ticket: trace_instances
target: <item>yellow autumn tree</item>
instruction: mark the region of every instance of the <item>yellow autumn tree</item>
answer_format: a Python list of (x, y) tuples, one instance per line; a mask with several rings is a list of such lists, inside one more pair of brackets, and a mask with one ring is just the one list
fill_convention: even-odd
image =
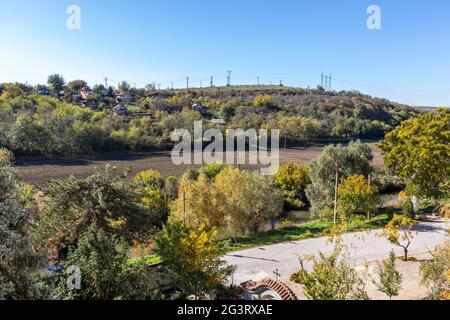
[(192, 227), (198, 227), (202, 225), (209, 227), (219, 227), (224, 225), (224, 219), (223, 214), (219, 211), (217, 203), (217, 194), (215, 186), (213, 182), (211, 182), (205, 174), (201, 173), (195, 181), (184, 176), (180, 181), (178, 196), (171, 206), (171, 218), (179, 221), (183, 221), (188, 225)]
[(184, 291), (188, 295), (194, 295), (195, 299), (204, 298), (214, 289), (226, 280), (231, 273), (233, 268), (227, 265), (221, 256), (225, 253), (223, 243), (215, 241), (217, 234), (216, 228), (210, 229), (203, 226), (196, 228), (190, 227), (180, 222), (173, 222), (166, 225), (157, 239), (157, 251), (163, 262), (163, 266), (168, 276), (178, 284)]
[(339, 197), (338, 206), (339, 213), (343, 215), (348, 215), (358, 213), (366, 213), (368, 220), (370, 220), (370, 214), (374, 212), (378, 199), (378, 191), (376, 187), (368, 182), (363, 175), (354, 175), (341, 179), (338, 189), (338, 193)]
[(230, 229), (235, 234), (239, 234), (256, 233), (264, 230), (268, 223), (271, 223), (273, 228), (276, 218), (282, 213), (283, 199), (281, 191), (277, 189), (271, 179), (252, 172), (241, 171), (237, 169), (229, 167), (216, 176), (215, 183), (218, 197), (217, 204), (220, 210), (226, 218)]

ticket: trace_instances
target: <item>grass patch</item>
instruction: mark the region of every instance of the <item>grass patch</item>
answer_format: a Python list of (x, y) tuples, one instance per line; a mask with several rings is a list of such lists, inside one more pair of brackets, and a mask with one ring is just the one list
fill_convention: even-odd
[[(237, 238), (235, 243), (229, 240), (226, 243), (226, 248), (227, 252), (235, 251), (280, 243), (320, 237), (328, 235), (328, 230), (333, 227), (333, 221), (316, 221), (291, 227), (283, 228), (276, 230), (255, 235)], [(356, 219), (351, 220), (348, 232), (365, 231), (372, 230), (381, 228), (389, 222), (390, 218), (389, 214), (381, 214), (370, 220), (371, 221)]]
[(161, 258), (156, 254), (152, 254), (147, 256), (141, 258), (141, 257), (129, 259), (128, 262), (129, 264), (134, 265), (141, 264), (145, 264), (146, 266), (150, 266), (158, 264), (162, 262)]

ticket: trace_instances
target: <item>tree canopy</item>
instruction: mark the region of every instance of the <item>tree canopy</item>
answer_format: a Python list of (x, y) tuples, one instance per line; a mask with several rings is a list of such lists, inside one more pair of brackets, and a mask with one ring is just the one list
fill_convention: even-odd
[(449, 195), (450, 187), (450, 110), (443, 108), (434, 113), (430, 112), (409, 120), (403, 122), (397, 127), (386, 135), (384, 140), (380, 143), (380, 147), (383, 153), (385, 165), (398, 175), (415, 185), (419, 196), (438, 198)]

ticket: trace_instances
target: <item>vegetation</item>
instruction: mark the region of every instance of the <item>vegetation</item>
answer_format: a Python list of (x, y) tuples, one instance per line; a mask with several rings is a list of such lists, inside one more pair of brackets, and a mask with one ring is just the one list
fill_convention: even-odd
[(232, 273), (232, 268), (228, 266), (222, 258), (224, 251), (222, 246), (219, 242), (215, 242), (216, 232), (213, 228), (211, 231), (201, 228), (190, 228), (178, 222), (166, 224), (157, 240), (157, 252), (162, 259), (164, 268), (169, 276), (182, 288), (187, 295), (193, 295), (196, 299), (205, 297), (221, 284)]
[(58, 299), (92, 300), (139, 299), (155, 298), (155, 293), (151, 283), (154, 281), (154, 275), (142, 264), (134, 264), (130, 265), (128, 262), (128, 247), (126, 243), (119, 238), (105, 232), (93, 223), (81, 236), (76, 246), (70, 249), (67, 259), (62, 264), (63, 270), (70, 271), (70, 266), (75, 266), (80, 269), (80, 288), (72, 288), (67, 286), (67, 282), (71, 280), (73, 273), (65, 272), (57, 278), (56, 289), (53, 293), (53, 296)]
[(450, 110), (446, 108), (442, 108), (435, 113), (427, 113), (409, 120), (402, 123), (391, 132), (387, 134), (384, 140), (379, 144), (384, 154), (385, 165), (397, 174), (407, 180), (414, 189), (416, 196), (430, 197), (436, 199), (448, 196), (450, 191), (450, 166), (448, 165), (450, 157)]
[(302, 286), (308, 299), (313, 300), (368, 300), (369, 298), (365, 289), (364, 281), (358, 276), (356, 271), (351, 267), (344, 254), (342, 244), (337, 242), (333, 251), (330, 255), (326, 255), (320, 252), (318, 257), (306, 257), (306, 260), (312, 263), (312, 271), (308, 271), (304, 265), (304, 259), (300, 260), (301, 266), (301, 270), (291, 276), (291, 281), (298, 283)]
[(0, 149), (0, 258), (0, 300), (6, 299), (10, 300), (39, 298), (36, 294), (36, 287), (32, 277), (43, 263), (42, 257), (32, 251), (32, 245), (28, 236), (27, 231), (31, 226), (32, 220), (31, 212), (27, 209), (25, 204), (20, 201), (22, 191), (14, 170), (9, 166), (12, 159), (11, 153), (4, 149)]
[(393, 244), (402, 248), (404, 252), (404, 261), (408, 261), (408, 249), (414, 237), (415, 233), (413, 229), (417, 222), (408, 217), (399, 215), (395, 215), (389, 223), (384, 227), (380, 236), (384, 237)]
[(356, 142), (350, 142), (349, 146), (335, 145), (331, 145), (326, 147), (321, 155), (310, 163), (309, 168), (309, 172), (311, 183), (306, 189), (306, 194), (311, 204), (311, 208), (312, 212), (318, 214), (322, 217), (322, 213), (328, 209), (332, 208), (334, 204), (336, 175), (337, 168), (340, 177), (343, 178), (353, 175), (362, 175), (366, 177), (372, 172), (372, 168), (370, 164), (373, 158), (370, 148), (366, 145), (357, 140)]
[(341, 215), (349, 215), (359, 213), (364, 213), (367, 215), (367, 219), (370, 220), (370, 215), (375, 211), (378, 200), (378, 191), (376, 187), (367, 182), (363, 175), (353, 175), (346, 178), (342, 178), (338, 188), (338, 209)]
[[(276, 230), (236, 238), (235, 241), (229, 241), (227, 244), (227, 251), (233, 251), (268, 245), (293, 241), (325, 236), (329, 235), (330, 231), (333, 227), (333, 221), (329, 220), (324, 220), (322, 221), (316, 221), (292, 226), (276, 228)], [(347, 227), (347, 232), (366, 231), (383, 228), (389, 221), (389, 214), (382, 214), (377, 216), (370, 221), (363, 221), (357, 218), (351, 218)]]
[(431, 253), (433, 259), (430, 261), (421, 262), (420, 272), (421, 276), (421, 284), (427, 287), (431, 298), (436, 300), (441, 299), (450, 300), (450, 243), (446, 242), (441, 246), (437, 247), (434, 252)]
[(395, 263), (396, 259), (395, 252), (391, 251), (387, 260), (383, 261), (382, 265), (379, 265), (378, 270), (378, 281), (374, 281), (374, 283), (377, 287), (379, 291), (385, 293), (391, 300), (393, 296), (398, 295), (401, 288), (401, 284), (402, 280), (400, 273), (396, 269), (396, 265)]
[[(367, 138), (378, 139), (401, 122), (419, 113), (414, 109), (384, 100), (372, 98), (355, 92), (329, 92), (281, 87), (240, 87), (181, 90), (155, 90), (151, 87), (136, 89), (123, 82), (118, 89), (99, 85), (91, 89), (82, 79), (70, 81), (67, 85), (62, 75), (49, 75), (48, 86), (39, 85), (34, 88), (23, 84), (0, 83), (0, 144), (20, 155), (62, 156), (127, 150), (168, 149), (174, 144), (169, 137), (175, 128), (186, 129), (192, 132), (194, 121), (205, 120), (204, 128), (215, 127), (222, 131), (228, 128), (256, 129), (265, 128), (279, 128), (288, 143), (305, 143), (325, 140)], [(128, 108), (128, 115), (117, 115), (113, 109), (118, 103)], [(213, 118), (225, 118), (226, 125), (215, 125), (209, 121)], [(195, 111), (190, 107), (195, 103), (202, 103), (204, 111)], [(81, 93), (88, 92), (87, 96)]]
[(180, 221), (185, 221), (188, 225), (196, 227), (203, 225), (209, 228), (218, 227), (226, 233), (234, 235), (243, 235), (262, 231), (270, 220), (273, 224), (275, 219), (282, 213), (282, 199), (281, 192), (273, 185), (269, 179), (256, 173), (242, 171), (227, 167), (217, 174), (214, 180), (209, 179), (204, 172), (199, 173), (195, 180), (185, 177), (181, 179), (179, 195), (172, 205), (171, 217)]
[(293, 163), (288, 163), (281, 166), (277, 171), (274, 178), (274, 181), (278, 188), (280, 188), (283, 193), (283, 197), (285, 202), (285, 207), (288, 209), (299, 209), (305, 206), (307, 201), (306, 196), (305, 190), (310, 181), (309, 177), (308, 168), (299, 164)]
[(121, 177), (116, 175), (111, 167), (107, 167), (105, 172), (100, 172), (85, 179), (78, 179), (71, 177), (65, 180), (50, 182), (42, 197), (38, 199), (40, 211), (37, 217), (37, 224), (33, 231), (41, 246), (47, 247), (57, 251), (53, 253), (57, 257), (59, 251), (77, 243), (84, 232), (93, 224), (110, 234), (121, 236), (131, 244), (134, 241), (147, 238), (151, 234), (152, 228), (160, 226), (163, 221), (163, 213), (154, 211), (140, 202), (142, 194), (132, 186), (122, 182)]

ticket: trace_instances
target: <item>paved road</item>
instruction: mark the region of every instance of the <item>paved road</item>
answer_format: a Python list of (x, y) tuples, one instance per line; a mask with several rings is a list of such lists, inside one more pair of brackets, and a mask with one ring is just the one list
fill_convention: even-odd
[[(332, 244), (328, 243), (327, 238), (317, 238), (290, 242), (240, 251), (227, 254), (225, 258), (228, 263), (237, 267), (235, 274), (233, 276), (233, 283), (240, 283), (247, 280), (252, 280), (257, 281), (266, 277), (274, 278), (274, 271), (277, 269), (281, 277), (288, 277), (299, 269), (299, 257), (306, 255), (317, 255), (319, 251), (326, 252), (330, 252), (333, 248)], [(357, 265), (362, 263), (386, 258), (390, 250), (394, 249), (397, 255), (402, 255), (402, 249), (392, 245), (385, 239), (377, 236), (380, 231), (371, 231), (343, 235), (343, 239), (348, 249), (353, 264)], [(417, 229), (418, 232), (410, 246), (410, 254), (424, 253), (444, 242), (448, 238), (448, 225), (441, 220), (430, 222), (425, 222), (420, 224)], [(310, 263), (305, 265), (310, 268)]]

